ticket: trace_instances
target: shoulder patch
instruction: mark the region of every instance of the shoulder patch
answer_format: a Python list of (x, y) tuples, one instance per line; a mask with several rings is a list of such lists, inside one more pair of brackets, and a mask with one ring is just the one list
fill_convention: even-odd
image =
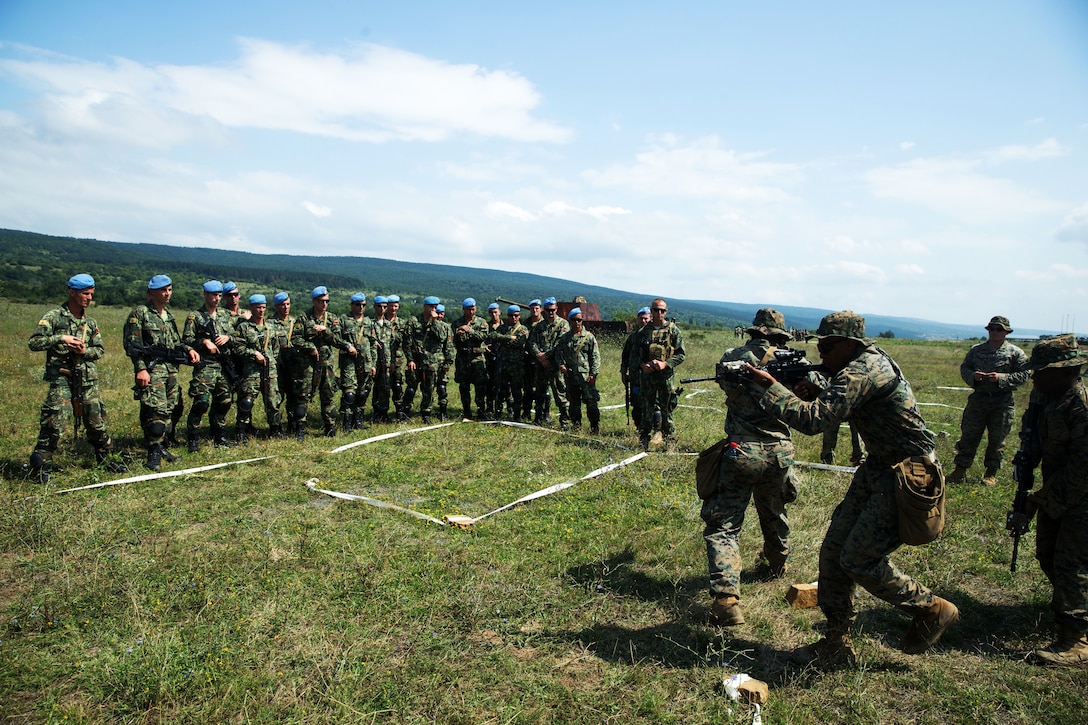
[(136, 324), (138, 321), (136, 317), (135, 316), (131, 316), (128, 321), (128, 324)]
[(49, 324), (47, 319), (43, 318), (38, 321), (37, 325), (40, 326), (45, 326)]
[(195, 320), (196, 318), (196, 314), (194, 313), (190, 313), (188, 316), (188, 320)]

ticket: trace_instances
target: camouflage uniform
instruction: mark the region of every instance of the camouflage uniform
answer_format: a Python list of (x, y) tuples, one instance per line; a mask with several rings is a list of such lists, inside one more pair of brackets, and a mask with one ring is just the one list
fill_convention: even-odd
[(357, 319), (351, 313), (341, 316), (340, 324), (345, 343), (354, 345), (357, 355), (351, 356), (345, 348), (339, 354), (339, 381), (341, 393), (340, 413), (345, 432), (350, 432), (353, 428), (365, 428), (364, 415), (366, 402), (372, 383), (370, 372), (371, 368), (376, 368), (376, 362), (374, 358), (373, 341), (368, 333), (372, 320), (364, 315)]
[[(210, 314), (205, 306), (188, 314), (182, 337), (183, 344), (201, 353), (201, 361), (195, 366), (189, 388), (189, 395), (193, 402), (187, 418), (187, 432), (190, 451), (194, 450), (200, 424), (204, 414), (208, 412), (209, 424), (213, 440), (218, 444), (226, 443), (225, 435), (226, 417), (232, 403), (234, 390), (224, 371), (222, 359), (231, 356), (235, 331), (232, 318), (226, 312)], [(210, 356), (203, 341), (219, 335), (225, 335), (232, 340), (217, 356)]]
[(303, 385), (301, 378), (308, 374), (304, 361), (300, 360), (291, 343), (297, 321), (296, 316), (288, 314), (283, 318), (273, 317), (269, 323), (277, 326), (280, 345), (277, 362), (280, 396), (284, 403), (287, 433), (297, 434), (300, 426), (305, 427), (306, 406), (300, 396)]
[[(317, 317), (312, 309), (296, 317), (291, 343), (297, 362), (304, 373), (296, 377), (298, 404), (304, 408), (315, 395), (320, 395), (321, 414), (326, 435), (334, 435), (337, 415), (335, 397), (338, 387), (333, 356), (333, 349), (345, 350), (347, 346), (339, 320), (326, 312)], [(305, 427), (306, 411), (297, 416), (300, 426)], [(323, 325), (326, 329), (320, 332), (314, 329), (318, 325)], [(319, 355), (317, 359), (312, 356), (315, 349)], [(312, 389), (317, 376), (317, 390)]]
[[(478, 315), (468, 323), (464, 315), (452, 324), (453, 333), (456, 349), (454, 381), (458, 383), (464, 418), (472, 418), (471, 387), (475, 386), (477, 415), (481, 419), (487, 417), (487, 388), (488, 384), (486, 354), (490, 334), (487, 321)], [(470, 326), (468, 332), (459, 332), (459, 328), (466, 325)]]
[[(532, 337), (533, 331), (536, 327), (543, 323), (543, 318), (534, 321), (530, 318), (523, 323), (528, 331), (524, 361), (523, 388), (521, 418), (528, 420), (532, 417), (536, 395), (538, 363), (531, 351), (528, 341)], [(538, 410), (537, 417), (541, 415)]]
[(660, 371), (647, 372), (640, 368), (639, 384), (642, 409), (639, 431), (640, 439), (644, 444), (648, 442), (655, 426), (655, 411), (660, 412), (661, 433), (669, 438), (675, 437), (674, 411), (678, 403), (677, 395), (674, 386), (674, 369), (684, 361), (686, 353), (682, 331), (675, 323), (668, 321), (661, 328), (655, 328), (652, 323), (645, 325), (638, 333), (637, 344), (639, 364), (654, 360), (664, 360), (666, 368)]
[[(423, 322), (421, 318), (412, 317), (413, 324), (408, 329), (413, 333), (406, 343), (411, 346), (406, 353), (412, 355), (417, 367), (413, 377), (421, 392), (420, 413), (425, 422), (429, 422), (433, 404), (436, 383), (444, 378), (448, 369), (454, 365), (455, 357), (454, 336), (450, 324), (436, 319)], [(414, 386), (406, 390), (404, 411), (410, 411), (415, 390)], [(441, 416), (446, 416), (445, 404), (440, 407)]]
[(627, 381), (630, 413), (637, 431), (641, 428), (642, 410), (640, 391), (641, 377), (638, 343), (639, 330), (636, 329), (627, 336), (622, 349), (620, 366), (621, 374)]
[[(715, 599), (731, 597), (740, 598), (740, 577), (742, 566), (739, 538), (749, 500), (753, 498), (763, 540), (763, 552), (773, 573), (782, 575), (789, 553), (789, 526), (785, 505), (796, 498), (796, 485), (793, 479), (794, 448), (788, 426), (772, 414), (764, 410), (758, 403), (762, 390), (750, 384), (720, 381), (719, 385), (726, 394), (727, 412), (724, 428), (730, 442), (734, 443), (722, 458), (718, 486), (714, 494), (702, 502), (701, 517), (706, 525), (703, 533), (707, 554), (711, 596)], [(753, 338), (746, 345), (726, 350), (720, 362), (744, 361), (754, 366), (765, 363), (771, 352), (771, 343), (767, 339)]]
[[(258, 397), (262, 398), (270, 434), (275, 435), (282, 430), (281, 398), (277, 360), (280, 355), (280, 346), (285, 337), (285, 328), (270, 319), (258, 326), (251, 318), (239, 318), (236, 327), (237, 341), (235, 349), (242, 361), (236, 426), (239, 440), (243, 440), (251, 424), (254, 402)], [(257, 352), (267, 361), (263, 365), (257, 361)]]
[(391, 325), (390, 339), (392, 343), (391, 350), (389, 384), (390, 398), (397, 420), (404, 421), (408, 419), (407, 415), (403, 409), (403, 402), (406, 386), (407, 360), (405, 333), (405, 319), (395, 315), (393, 318), (385, 320)]
[[(767, 389), (760, 401), (761, 406), (800, 432), (812, 436), (844, 420), (855, 424), (869, 455), (855, 473), (846, 495), (835, 510), (821, 547), (819, 561), (819, 604), (828, 621), (830, 631), (845, 633), (854, 619), (854, 586), (860, 585), (877, 597), (918, 618), (932, 611), (937, 599), (923, 584), (901, 572), (887, 557), (902, 545), (894, 496), (895, 477), (892, 467), (909, 456), (926, 456), (935, 461), (935, 440), (920, 415), (909, 383), (889, 356), (873, 344), (862, 341), (863, 348), (812, 402), (804, 402), (779, 382)], [(864, 337), (864, 320), (850, 312), (830, 315), (822, 320), (820, 334), (858, 340)]]
[[(87, 439), (94, 449), (99, 460), (104, 459), (112, 449), (112, 443), (106, 429), (106, 409), (100, 395), (98, 371), (94, 361), (100, 359), (104, 353), (104, 345), (96, 321), (88, 316), (77, 318), (71, 313), (67, 302), (50, 311), (40, 319), (28, 342), (29, 350), (36, 352), (47, 352), (43, 380), (49, 383), (49, 390), (40, 412), (40, 428), (34, 451), (45, 463), (50, 460), (64, 433), (68, 417), (73, 413), (72, 403), (71, 376), (74, 365), (82, 368), (83, 412), (82, 421)], [(64, 334), (79, 338), (84, 342), (84, 353), (80, 356), (70, 352), (61, 338)]]
[[(1034, 429), (1035, 439), (1023, 447), (1040, 453), (1042, 486), (1028, 496), (1037, 508), (1036, 558), (1053, 587), (1051, 604), (1058, 630), (1058, 642), (1034, 654), (1045, 664), (1082, 664), (1088, 661), (1088, 512), (1088, 392), (1078, 377), (1063, 392), (1046, 395), (1039, 390), (1040, 381), (1037, 377), (1021, 432)], [(1035, 370), (1084, 365), (1086, 357), (1078, 354), (1075, 338), (1070, 334), (1040, 342), (1033, 350), (1030, 365)], [(1026, 424), (1033, 412), (1038, 417), (1034, 426)]]
[(566, 386), (569, 403), (569, 415), (572, 426), (578, 429), (581, 425), (581, 406), (584, 400), (586, 407), (586, 412), (593, 434), (599, 433), (600, 413), (598, 403), (601, 397), (595, 381), (591, 384), (587, 378), (591, 376), (595, 378), (599, 375), (601, 364), (601, 356), (595, 336), (583, 328), (579, 334), (570, 329), (560, 337), (555, 347), (554, 359), (557, 367), (566, 366)]
[(372, 327), (374, 339), (374, 348), (377, 361), (377, 372), (374, 382), (373, 405), (373, 421), (378, 422), (390, 422), (389, 413), (389, 408), (392, 392), (391, 368), (395, 365), (396, 343), (394, 339), (394, 328), (392, 323), (384, 318), (374, 320)]
[[(420, 379), (418, 367), (419, 349), (419, 343), (422, 332), (423, 324), (419, 316), (411, 316), (404, 318), (398, 318), (399, 334), (399, 340), (396, 346), (398, 363), (403, 359), (403, 384), (400, 399), (395, 407), (403, 416), (402, 420), (410, 418), (415, 396), (420, 384)], [(416, 370), (412, 369), (407, 363), (416, 363)]]
[(145, 346), (161, 345), (169, 349), (181, 349), (187, 352), (191, 348), (183, 343), (172, 313), (165, 307), (161, 315), (148, 305), (140, 305), (130, 312), (123, 331), (124, 347), (133, 363), (135, 374), (146, 370), (150, 376), (150, 383), (145, 387), (135, 387), (134, 392), (141, 405), (140, 418), (145, 440), (150, 450), (153, 446), (161, 446), (167, 434), (172, 415), (179, 406), (181, 399), (177, 365), (150, 356), (137, 354), (131, 346), (132, 342)]
[[(554, 397), (559, 413), (560, 424), (566, 423), (569, 418), (566, 384), (554, 361), (554, 349), (560, 338), (570, 330), (568, 321), (558, 316), (550, 323), (546, 320), (542, 320), (531, 329), (528, 339), (529, 350), (534, 362), (536, 415), (535, 422), (539, 424), (547, 423), (550, 419), (550, 396)], [(552, 363), (551, 368), (545, 368), (536, 357), (542, 352)]]
[[(987, 444), (984, 456), (986, 470), (995, 472), (1000, 469), (1006, 438), (1011, 430), (1015, 411), (1013, 391), (1028, 381), (1030, 375), (1028, 358), (1020, 348), (1005, 341), (995, 350), (991, 349), (987, 341), (970, 348), (960, 367), (961, 379), (975, 390), (969, 395), (961, 420), (961, 435), (956, 444), (955, 468), (970, 469), (983, 433), (987, 434)], [(986, 381), (974, 382), (975, 371), (1000, 373), (997, 384)]]
[(521, 420), (523, 410), (529, 329), (519, 321), (514, 324), (504, 323), (497, 328), (492, 344), (499, 348), (499, 360), (498, 365), (499, 373), (498, 394), (495, 414), (500, 417), (504, 407), (512, 420), (517, 421)]

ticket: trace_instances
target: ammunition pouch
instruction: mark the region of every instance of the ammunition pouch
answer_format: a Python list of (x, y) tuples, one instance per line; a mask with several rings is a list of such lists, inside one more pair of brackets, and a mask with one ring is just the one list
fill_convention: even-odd
[(912, 456), (901, 461), (893, 467), (896, 480), (895, 499), (898, 512), (900, 540), (909, 545), (922, 545), (934, 540), (943, 532), (945, 517), (945, 481), (943, 472), (933, 455), (927, 456)]

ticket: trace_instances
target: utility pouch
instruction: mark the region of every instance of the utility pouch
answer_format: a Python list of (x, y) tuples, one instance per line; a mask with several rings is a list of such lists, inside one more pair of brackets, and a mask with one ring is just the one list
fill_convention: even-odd
[(895, 497), (898, 514), (900, 539), (907, 545), (922, 545), (932, 542), (942, 533), (945, 521), (945, 481), (943, 472), (932, 454), (928, 456), (911, 456), (892, 467), (896, 477)]
[(729, 444), (729, 438), (723, 438), (698, 454), (695, 466), (696, 490), (700, 499), (706, 500), (713, 496), (717, 490), (719, 479), (723, 452)]

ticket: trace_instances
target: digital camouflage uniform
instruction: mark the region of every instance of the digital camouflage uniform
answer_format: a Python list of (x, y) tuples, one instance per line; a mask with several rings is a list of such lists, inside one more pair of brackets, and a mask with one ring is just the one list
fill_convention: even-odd
[[(424, 322), (418, 317), (412, 317), (413, 324), (407, 327), (410, 334), (405, 336), (406, 352), (411, 355), (416, 364), (416, 370), (412, 377), (416, 383), (405, 392), (405, 413), (410, 412), (416, 385), (421, 394), (420, 413), (425, 422), (429, 422), (432, 411), (436, 384), (445, 377), (446, 373), (454, 364), (456, 354), (452, 329), (449, 323), (436, 319)], [(447, 415), (444, 404), (440, 409), (441, 416)]]
[[(1029, 359), (1020, 348), (1005, 341), (994, 351), (986, 341), (970, 348), (960, 367), (961, 379), (974, 389), (967, 400), (961, 419), (961, 433), (956, 445), (955, 468), (970, 469), (984, 431), (988, 437), (983, 463), (987, 470), (995, 472), (1000, 469), (1007, 436), (1012, 428), (1015, 410), (1013, 392), (1030, 378)], [(973, 374), (977, 372), (999, 372), (997, 384), (986, 381), (975, 382)]]
[[(282, 398), (280, 394), (278, 362), (281, 344), (285, 341), (286, 331), (282, 325), (267, 319), (259, 326), (250, 318), (237, 321), (235, 350), (242, 361), (236, 427), (239, 440), (243, 440), (251, 423), (254, 404), (258, 398), (262, 399), (270, 434), (275, 435), (282, 432), (282, 415), (280, 409)], [(258, 352), (266, 360), (262, 365), (257, 359)]]
[(581, 426), (581, 405), (585, 403), (587, 416), (593, 433), (599, 433), (600, 413), (598, 403), (601, 397), (595, 381), (591, 384), (587, 378), (592, 375), (595, 379), (599, 375), (601, 364), (601, 356), (595, 336), (583, 327), (582, 331), (576, 334), (573, 330), (568, 330), (557, 342), (555, 350), (555, 362), (557, 367), (565, 366), (570, 422), (575, 429)]
[[(567, 423), (569, 416), (566, 382), (560, 374), (554, 359), (554, 349), (560, 338), (570, 330), (568, 321), (558, 316), (550, 323), (546, 320), (542, 320), (531, 328), (528, 340), (530, 354), (535, 363), (534, 367), (536, 416), (535, 422), (539, 424), (547, 423), (550, 419), (550, 399), (554, 397), (559, 413), (559, 420), (561, 424)], [(536, 357), (542, 352), (551, 363), (551, 368), (544, 367)]]
[[(1041, 464), (1042, 486), (1028, 496), (1037, 509), (1036, 557), (1053, 588), (1051, 605), (1058, 631), (1058, 641), (1046, 649), (1036, 651), (1036, 657), (1044, 664), (1088, 664), (1088, 391), (1078, 379), (1062, 394), (1046, 395), (1033, 389), (1021, 432), (1034, 429), (1034, 444), (1023, 449), (1038, 451)], [(1063, 335), (1040, 343), (1032, 351), (1031, 366), (1037, 370), (1047, 367), (1067, 367), (1087, 363), (1084, 355), (1078, 355), (1075, 339), (1072, 335)], [(1038, 408), (1035, 426), (1027, 424), (1033, 407)]]
[(366, 425), (363, 419), (366, 404), (372, 385), (370, 369), (376, 367), (377, 363), (374, 354), (373, 341), (369, 333), (372, 320), (364, 315), (357, 319), (349, 313), (341, 316), (340, 321), (341, 329), (345, 344), (349, 343), (355, 347), (357, 354), (352, 357), (345, 348), (339, 354), (339, 382), (341, 392), (340, 413), (345, 431), (349, 432), (355, 428), (362, 428)]
[(135, 398), (139, 400), (141, 405), (140, 418), (145, 440), (149, 448), (163, 443), (174, 411), (179, 407), (181, 395), (178, 380), (178, 369), (175, 364), (147, 355), (139, 355), (131, 346), (132, 342), (145, 346), (161, 345), (169, 349), (190, 350), (188, 346), (183, 343), (174, 318), (168, 307), (161, 315), (148, 305), (140, 305), (131, 311), (124, 326), (123, 335), (125, 350), (132, 360), (135, 374), (146, 370), (151, 378), (147, 387), (134, 387)]
[[(39, 433), (34, 451), (45, 463), (50, 460), (64, 434), (68, 418), (73, 415), (71, 382), (74, 366), (82, 371), (83, 411), (82, 418), (86, 437), (100, 461), (111, 451), (112, 444), (106, 428), (107, 412), (100, 395), (98, 371), (95, 363), (104, 353), (104, 345), (96, 321), (88, 316), (77, 318), (71, 313), (67, 302), (49, 311), (40, 319), (28, 342), (30, 351), (46, 353), (43, 381), (50, 383), (45, 402), (41, 405)], [(84, 343), (84, 352), (81, 356), (70, 352), (61, 338), (65, 335), (80, 338)]]
[[(347, 344), (343, 335), (339, 319), (326, 312), (317, 317), (312, 309), (296, 317), (291, 344), (298, 365), (304, 372), (296, 378), (299, 405), (305, 408), (313, 397), (319, 396), (324, 432), (327, 436), (335, 433), (337, 411), (335, 396), (338, 389), (333, 351), (346, 349)], [(296, 416), (301, 426), (305, 427), (306, 411)], [(319, 325), (325, 326), (326, 330), (318, 331), (314, 328)], [(312, 355), (315, 349), (318, 353), (318, 359)], [(318, 387), (314, 391), (315, 378)]]
[[(190, 451), (194, 450), (200, 424), (204, 414), (208, 414), (210, 428), (213, 440), (219, 444), (225, 443), (225, 432), (227, 414), (232, 404), (234, 390), (224, 371), (223, 360), (232, 354), (233, 340), (236, 333), (233, 321), (229, 313), (217, 310), (215, 315), (210, 314), (204, 306), (188, 314), (181, 342), (200, 353), (201, 359), (194, 368), (189, 387), (189, 393), (192, 403), (187, 419), (187, 431)], [(232, 341), (214, 357), (209, 353), (203, 341), (225, 334)]]
[(668, 320), (661, 328), (655, 328), (651, 322), (638, 331), (637, 343), (639, 364), (654, 360), (664, 360), (667, 368), (660, 371), (647, 372), (640, 368), (639, 384), (642, 409), (639, 431), (640, 439), (644, 444), (649, 441), (655, 426), (655, 410), (660, 412), (661, 433), (671, 440), (675, 435), (674, 412), (678, 402), (674, 384), (674, 369), (684, 362), (686, 354), (682, 330), (674, 323)]
[(287, 432), (297, 434), (299, 429), (299, 414), (302, 413), (302, 425), (305, 426), (306, 405), (299, 398), (303, 385), (301, 378), (309, 373), (291, 345), (291, 341), (297, 321), (295, 315), (288, 314), (283, 318), (273, 317), (269, 323), (277, 326), (280, 346), (277, 364), (280, 396), (283, 401)]
[(390, 368), (395, 364), (395, 345), (393, 324), (384, 318), (374, 320), (371, 327), (374, 339), (374, 349), (377, 362), (377, 370), (374, 382), (373, 403), (373, 421), (378, 422), (389, 422), (389, 407), (392, 394), (392, 382)]
[[(774, 574), (783, 575), (789, 552), (789, 524), (785, 505), (796, 498), (796, 485), (793, 478), (794, 447), (788, 425), (760, 406), (761, 389), (749, 383), (722, 381), (718, 384), (726, 394), (727, 413), (724, 426), (729, 442), (734, 443), (722, 457), (717, 491), (702, 502), (701, 517), (706, 524), (703, 534), (707, 552), (710, 594), (715, 600), (730, 597), (739, 599), (742, 564), (739, 539), (749, 500), (753, 498), (763, 541), (763, 552)], [(726, 350), (720, 362), (744, 361), (754, 366), (766, 363), (773, 353), (770, 341), (754, 337), (746, 345)]]
[[(490, 336), (487, 320), (477, 315), (469, 322), (463, 314), (452, 326), (456, 351), (454, 380), (458, 383), (464, 418), (472, 418), (472, 387), (475, 388), (477, 416), (482, 419), (488, 415), (487, 404), (487, 389), (489, 382), (487, 376), (486, 346)], [(467, 324), (469, 328), (465, 333), (458, 330)]]
[[(925, 426), (909, 384), (890, 357), (874, 345), (865, 342), (860, 352), (835, 376), (814, 402), (804, 402), (779, 382), (767, 389), (760, 401), (762, 407), (802, 433), (813, 436), (844, 420), (853, 423), (863, 440), (869, 455), (855, 473), (844, 497), (832, 515), (819, 555), (819, 605), (828, 620), (830, 630), (843, 633), (855, 619), (854, 594), (855, 584), (917, 618), (931, 612), (936, 599), (928, 588), (900, 571), (887, 557), (902, 545), (895, 502), (893, 466), (910, 456), (926, 456), (935, 461), (934, 436)], [(850, 332), (851, 320), (843, 320), (847, 313), (836, 313), (823, 319), (820, 334), (832, 334), (844, 327)], [(843, 337), (863, 338), (864, 320), (849, 313), (854, 320), (860, 320), (860, 331)]]
[(498, 348), (499, 357), (498, 366), (500, 371), (495, 416), (501, 416), (504, 408), (509, 417), (516, 422), (521, 420), (523, 410), (529, 329), (519, 321), (513, 325), (505, 322), (497, 328), (492, 340), (493, 346)]

